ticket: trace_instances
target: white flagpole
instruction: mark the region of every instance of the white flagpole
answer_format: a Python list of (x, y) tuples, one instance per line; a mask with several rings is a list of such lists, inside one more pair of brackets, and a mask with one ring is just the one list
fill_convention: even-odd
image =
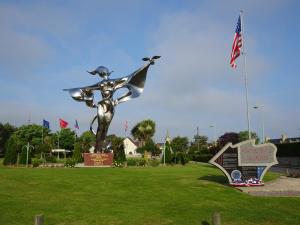
[(248, 139), (251, 139), (251, 135), (250, 118), (249, 108), (248, 97), (248, 80), (246, 66), (246, 55), (245, 48), (244, 27), (244, 23), (243, 12), (241, 9), (240, 14), (241, 22), (242, 40), (242, 52), (244, 64), (243, 69), (245, 84), (245, 89), (246, 105), (247, 117), (248, 135)]

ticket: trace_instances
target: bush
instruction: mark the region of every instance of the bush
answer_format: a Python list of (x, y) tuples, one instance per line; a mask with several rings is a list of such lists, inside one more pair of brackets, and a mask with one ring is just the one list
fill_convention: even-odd
[(33, 159), (32, 161), (32, 165), (33, 167), (37, 167), (42, 164), (43, 164), (43, 160), (41, 159)]
[(127, 158), (127, 166), (137, 166), (138, 164), (138, 158)]
[(154, 159), (150, 161), (149, 160), (148, 165), (149, 165), (153, 167), (155, 167), (159, 166), (160, 162), (160, 161), (156, 159)]
[(74, 167), (76, 163), (74, 159), (70, 158), (68, 158), (64, 164), (65, 167)]
[(46, 162), (52, 163), (56, 163), (57, 162), (57, 158), (55, 156), (51, 155), (46, 155), (45, 158)]

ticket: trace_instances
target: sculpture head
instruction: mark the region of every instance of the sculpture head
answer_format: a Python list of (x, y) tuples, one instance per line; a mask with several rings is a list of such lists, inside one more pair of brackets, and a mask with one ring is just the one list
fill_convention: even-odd
[(89, 72), (88, 70), (87, 72), (93, 75), (99, 74), (98, 75), (102, 78), (107, 79), (109, 76), (113, 71), (109, 71), (108, 68), (107, 68), (103, 66), (99, 66), (98, 68), (93, 71)]

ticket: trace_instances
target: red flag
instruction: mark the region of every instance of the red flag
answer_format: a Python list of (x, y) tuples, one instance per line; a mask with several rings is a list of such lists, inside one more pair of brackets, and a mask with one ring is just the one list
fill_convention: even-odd
[(241, 20), (240, 16), (239, 16), (235, 32), (235, 34), (232, 48), (230, 64), (233, 68), (236, 68), (238, 66), (235, 63), (235, 59), (239, 57), (241, 51), (240, 50), (242, 46), (242, 42), (241, 25)]
[(68, 122), (62, 119), (59, 119), (60, 127), (62, 128), (66, 128), (68, 126)]

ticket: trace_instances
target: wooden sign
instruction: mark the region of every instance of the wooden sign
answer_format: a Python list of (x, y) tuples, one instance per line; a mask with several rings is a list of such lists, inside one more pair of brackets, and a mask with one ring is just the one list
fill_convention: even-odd
[(278, 164), (276, 157), (277, 148), (274, 144), (268, 143), (263, 144), (259, 145), (255, 145), (255, 140), (246, 140), (248, 141), (241, 142), (235, 145), (228, 143), (208, 162), (216, 166), (224, 172), (228, 179), (230, 184), (236, 186), (258, 186), (263, 185), (262, 179), (268, 169), (272, 166)]
[(113, 164), (113, 153), (85, 153), (83, 154), (84, 162), (84, 166), (99, 167), (112, 166)]

